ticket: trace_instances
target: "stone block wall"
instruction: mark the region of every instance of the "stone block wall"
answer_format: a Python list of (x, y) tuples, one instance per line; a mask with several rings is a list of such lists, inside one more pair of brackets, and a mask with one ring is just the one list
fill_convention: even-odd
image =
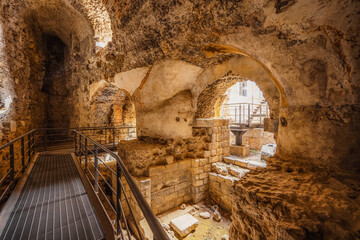
[(209, 197), (213, 200), (220, 206), (230, 212), (231, 212), (234, 199), (235, 184), (236, 184), (238, 179), (234, 177), (230, 176), (224, 176), (220, 174), (214, 173), (209, 173)]
[[(124, 177), (122, 175), (121, 179), (125, 192), (134, 215), (134, 216), (138, 222), (139, 221), (144, 218), (144, 217), (141, 211), (133, 194), (132, 193), (128, 184)], [(150, 206), (151, 204), (151, 180), (149, 179), (138, 178), (134, 178), (135, 182), (139, 188), (141, 192), (149, 204)], [(121, 204), (123, 208), (125, 216), (129, 216), (130, 213), (128, 205), (126, 201), (123, 191), (121, 193)], [(111, 183), (114, 190), (116, 191), (117, 184), (116, 183), (116, 175), (112, 173), (111, 179)], [(116, 207), (116, 195), (112, 193), (112, 200)]]
[(222, 119), (196, 119), (193, 125), (193, 138), (179, 141), (164, 139), (152, 139), (146, 138), (141, 140), (125, 141), (120, 141), (119, 154), (134, 177), (145, 177), (151, 181), (151, 206), (155, 213), (158, 214), (187, 202), (199, 202), (209, 196), (209, 174), (211, 170), (211, 164), (222, 160), (224, 156), (230, 155), (228, 120)]
[(182, 161), (176, 162), (167, 165), (163, 165), (153, 166), (149, 168), (149, 176), (151, 180), (151, 206), (155, 214), (161, 213), (187, 202), (191, 201), (191, 160), (186, 160)]

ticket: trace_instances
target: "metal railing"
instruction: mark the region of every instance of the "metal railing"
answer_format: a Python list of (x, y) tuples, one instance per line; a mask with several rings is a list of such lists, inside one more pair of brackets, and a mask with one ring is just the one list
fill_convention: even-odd
[(2, 159), (3, 164), (10, 164), (8, 169), (2, 177), (1, 175), (0, 185), (2, 188), (0, 199), (0, 203), (4, 202), (6, 197), (14, 188), (18, 179), (19, 175), (24, 172), (35, 152), (35, 133), (36, 129), (35, 129), (15, 139), (0, 147), (0, 152)]
[(222, 118), (226, 118), (230, 120), (230, 124), (243, 125), (249, 127), (255, 126), (259, 127), (263, 126), (264, 122), (264, 118), (268, 118), (270, 114), (269, 105), (265, 102), (265, 103), (256, 104), (246, 103), (242, 103), (224, 104), (221, 106), (221, 110), (220, 114)]
[(74, 130), (80, 131), (91, 137), (98, 142), (102, 144), (108, 144), (112, 143), (114, 148), (115, 146), (116, 140), (123, 139), (127, 139), (136, 138), (136, 127), (130, 125), (128, 126), (104, 126), (88, 127), (66, 128), (41, 128), (37, 129), (35, 136), (37, 145), (37, 150), (42, 150), (46, 151), (50, 148), (54, 146), (64, 148), (68, 148), (73, 147), (74, 137)]
[[(79, 131), (74, 130), (75, 138), (75, 154), (77, 155), (80, 165), (89, 181), (92, 185), (95, 191), (107, 206), (103, 207), (108, 210), (108, 216), (113, 215), (115, 218), (116, 226), (112, 226), (117, 240), (118, 239), (130, 239), (130, 233), (133, 232), (140, 239), (144, 239), (143, 233), (141, 232), (131, 206), (129, 197), (126, 193), (124, 185), (121, 180), (122, 175), (123, 176), (133, 195), (153, 234), (155, 240), (165, 240), (169, 238), (138, 187), (125, 166), (119, 156), (104, 146)], [(105, 152), (115, 159), (116, 163), (115, 169), (113, 169), (103, 160), (99, 156), (99, 150)], [(109, 182), (109, 181), (99, 169), (99, 164), (103, 165), (111, 174), (116, 176), (116, 185), (114, 188)], [(106, 189), (110, 190), (110, 195), (115, 195), (115, 203), (108, 199), (108, 194), (106, 194)], [(125, 203), (129, 211), (128, 217), (125, 215), (124, 208), (122, 201)], [(100, 180), (106, 188), (101, 187)], [(135, 227), (131, 228), (130, 220)]]
[(116, 148), (116, 141), (122, 139), (127, 139), (136, 137), (135, 126), (100, 126), (98, 127), (59, 128), (44, 128), (34, 129), (0, 147), (0, 157), (2, 161), (2, 169), (7, 168), (4, 173), (0, 173), (0, 206), (7, 198), (14, 188), (18, 179), (24, 171), (28, 165), (35, 152), (47, 151), (48, 150), (72, 148), (74, 147), (74, 130), (77, 130), (90, 136), (98, 141)]

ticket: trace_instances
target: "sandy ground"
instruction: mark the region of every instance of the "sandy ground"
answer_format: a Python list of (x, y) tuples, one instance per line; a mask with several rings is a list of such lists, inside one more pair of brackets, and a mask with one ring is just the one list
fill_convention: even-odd
[[(207, 206), (206, 206), (205, 202), (203, 202), (196, 204), (199, 208), (199, 210), (195, 209), (194, 205), (187, 205), (186, 209), (182, 210), (178, 208), (173, 209), (166, 212), (158, 216), (159, 219), (162, 224), (169, 224), (171, 220), (186, 213), (189, 213), (199, 220), (199, 224), (197, 228), (191, 233), (184, 238), (180, 238), (177, 234), (175, 239), (190, 240), (220, 240), (224, 234), (228, 234), (231, 222), (228, 214), (220, 210), (222, 217), (221, 222), (216, 222), (213, 218), (213, 211)], [(200, 212), (208, 211), (212, 216), (208, 219), (204, 219), (199, 216)]]

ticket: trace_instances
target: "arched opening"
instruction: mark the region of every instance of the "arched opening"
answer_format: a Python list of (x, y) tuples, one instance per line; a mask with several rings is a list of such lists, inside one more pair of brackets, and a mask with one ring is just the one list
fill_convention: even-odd
[[(275, 141), (277, 133), (281, 93), (275, 83), (261, 65), (249, 57), (243, 56), (235, 56), (225, 62), (204, 71), (197, 80), (202, 87), (196, 88), (197, 96), (195, 103), (196, 107), (195, 116), (197, 123), (208, 122), (207, 126), (211, 126), (211, 142), (210, 147), (221, 147), (215, 151), (211, 150), (211, 171), (209, 175), (209, 197), (211, 201), (232, 214), (233, 191), (236, 191), (234, 185), (228, 182), (230, 180), (236, 182), (256, 168), (266, 168), (268, 158), (275, 155), (276, 149)], [(218, 159), (216, 154), (221, 154)]]
[(97, 126), (104, 126), (129, 125), (136, 126), (136, 119), (135, 106), (130, 97), (125, 90), (120, 89), (112, 85), (108, 85), (98, 90), (93, 96), (91, 100), (92, 110), (94, 112), (93, 124)]
[(131, 127), (128, 132), (125, 128), (121, 133), (121, 138), (123, 139), (136, 138), (136, 117), (135, 106), (131, 98), (128, 93), (124, 90), (120, 89), (113, 85), (109, 84), (98, 89), (93, 95), (90, 102), (92, 115), (90, 126), (118, 126)]

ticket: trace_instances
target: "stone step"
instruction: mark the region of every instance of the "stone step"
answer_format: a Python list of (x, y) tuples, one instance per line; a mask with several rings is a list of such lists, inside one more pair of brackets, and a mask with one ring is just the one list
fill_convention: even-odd
[(265, 167), (267, 166), (265, 161), (259, 160), (255, 160), (244, 158), (240, 158), (235, 156), (231, 156), (231, 155), (227, 157), (222, 158), (225, 160), (222, 160), (226, 163), (232, 164), (237, 166), (246, 168), (251, 169), (253, 169), (259, 167)]
[(234, 177), (239, 178), (243, 177), (246, 173), (250, 171), (249, 169), (245, 169), (238, 166), (232, 165), (234, 164), (229, 164), (222, 162), (212, 163), (212, 170), (218, 174), (220, 174), (224, 176), (226, 176), (230, 175)]

